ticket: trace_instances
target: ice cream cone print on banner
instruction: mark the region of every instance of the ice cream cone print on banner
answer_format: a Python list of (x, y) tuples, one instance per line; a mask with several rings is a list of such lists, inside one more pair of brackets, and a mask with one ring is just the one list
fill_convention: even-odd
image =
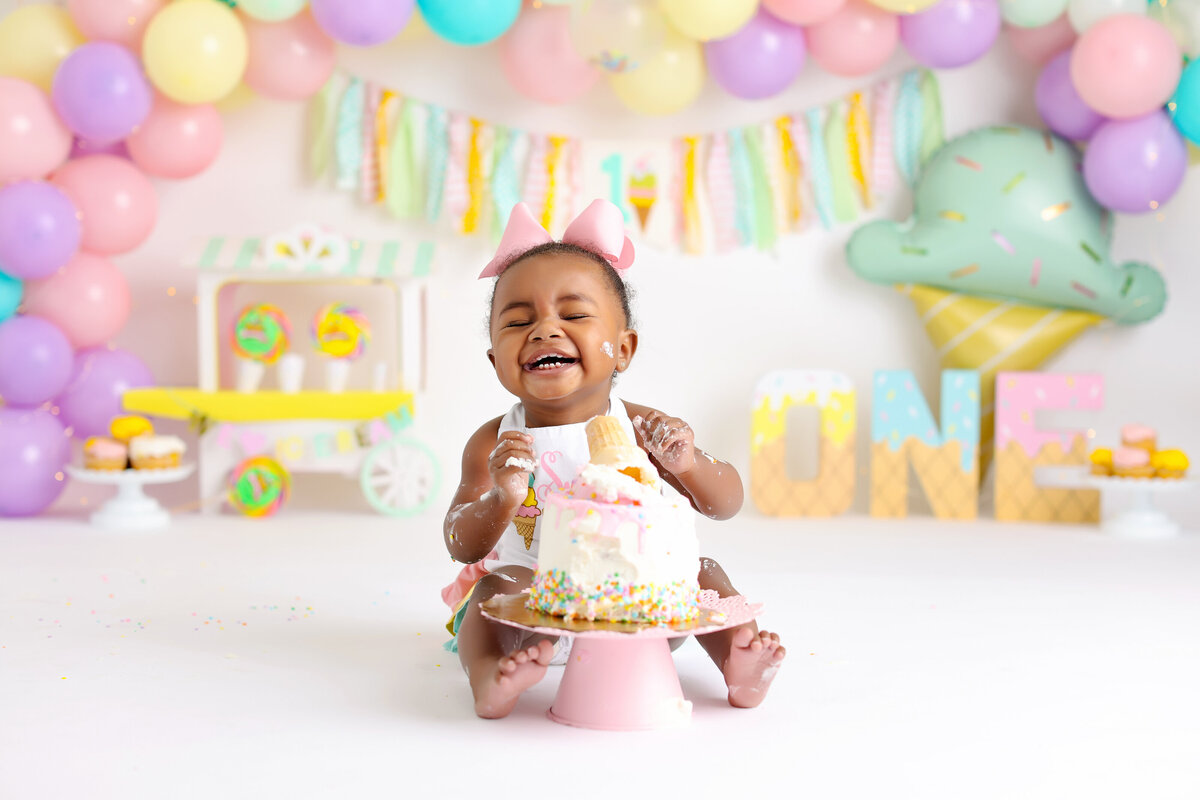
[[(915, 189), (913, 218), (903, 223), (877, 221), (858, 228), (847, 245), (848, 264), (861, 278), (898, 287), (910, 294), (944, 367), (978, 369), (985, 398), (998, 371), (1034, 369), (1089, 327), (1106, 318), (1121, 324), (1137, 324), (1154, 318), (1165, 307), (1166, 291), (1162, 277), (1151, 266), (1133, 261), (1118, 265), (1108, 258), (1111, 218), (1092, 198), (1080, 173), (1080, 156), (1073, 146), (1047, 132), (1018, 127), (992, 127), (972, 132), (945, 143), (923, 166)], [(991, 410), (984, 406), (985, 448)]]
[(640, 225), (639, 230), (644, 232), (652, 209), (658, 197), (658, 182), (646, 159), (642, 159), (635, 164), (628, 181), (627, 199), (637, 215)]
[[(756, 505), (763, 513), (774, 516), (832, 517), (845, 512), (853, 503), (855, 484), (855, 392), (849, 378), (841, 373), (819, 370), (781, 370), (766, 374), (756, 385), (752, 410), (750, 492)], [(789, 476), (787, 466), (787, 422), (790, 409), (797, 406), (816, 406), (820, 411), (818, 476), (813, 480), (798, 480)]]
[(877, 517), (907, 517), (910, 462), (936, 517), (947, 519), (975, 519), (978, 513), (978, 459), (980, 401), (978, 373), (970, 370), (947, 370), (942, 373), (941, 428), (937, 427), (912, 373), (905, 369), (876, 372), (873, 397), (870, 514)]
[(1036, 428), (1035, 415), (1037, 409), (1099, 410), (1104, 406), (1103, 377), (1095, 374), (1019, 373), (1004, 372), (997, 377), (996, 406), (996, 463), (995, 512), (996, 520), (1093, 523), (1099, 520), (1099, 493), (1094, 490), (1042, 488), (1035, 481), (1035, 470), (1042, 465), (1089, 464), (1087, 434), (1083, 431), (1041, 431)]

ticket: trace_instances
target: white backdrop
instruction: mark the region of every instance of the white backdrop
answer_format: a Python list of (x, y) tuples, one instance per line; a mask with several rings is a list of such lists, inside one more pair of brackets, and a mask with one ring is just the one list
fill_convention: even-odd
[[(688, 419), (705, 449), (729, 459), (746, 474), (749, 458), (749, 406), (754, 383), (766, 372), (782, 368), (834, 368), (848, 373), (859, 387), (859, 484), (855, 513), (865, 513), (871, 372), (878, 368), (911, 368), (934, 404), (939, 386), (936, 359), (906, 297), (854, 277), (841, 255), (853, 225), (785, 237), (772, 255), (750, 251), (700, 258), (642, 250), (633, 271), (641, 344), (636, 360), (619, 385), (621, 395)], [(206, 174), (182, 183), (159, 182), (159, 221), (151, 238), (136, 251), (115, 259), (130, 283), (134, 299), (132, 319), (113, 342), (143, 357), (161, 384), (196, 385), (194, 275), (178, 265), (185, 246), (198, 236), (268, 234), (304, 221), (317, 222), (359, 238), (430, 235), (428, 231), (406, 224), (329, 187), (311, 185), (305, 174), (305, 105), (260, 100), (225, 115), (225, 142), (219, 161)], [(1089, 330), (1047, 366), (1062, 371), (1102, 371), (1107, 381), (1107, 408), (1093, 415), (1047, 416), (1044, 423), (1095, 429), (1098, 444), (1115, 442), (1120, 424), (1139, 420), (1159, 428), (1161, 445), (1183, 448), (1200, 459), (1200, 428), (1193, 411), (1200, 403), (1200, 384), (1193, 344), (1200, 338), (1199, 289), (1190, 221), (1200, 212), (1200, 178), (1193, 174), (1159, 216), (1118, 217), (1113, 258), (1146, 260), (1164, 272), (1171, 298), (1161, 318), (1136, 328)], [(869, 81), (837, 80), (810, 63), (796, 84), (781, 96), (760, 102), (735, 101), (710, 84), (698, 104), (676, 117), (655, 120), (627, 113), (602, 83), (571, 107), (541, 107), (515, 94), (500, 72), (494, 46), (466, 49), (429, 39), (340, 54), (344, 68), (425, 100), (526, 129), (595, 136), (676, 135), (724, 128), (823, 103)], [(511, 405), (485, 360), (485, 285), (474, 277), (490, 254), (485, 240), (446, 237), (441, 240), (431, 287), (430, 390), (418, 398), (418, 431), (438, 452), (447, 475), (438, 504), (450, 497), (463, 443), (474, 428)], [(1000, 42), (986, 58), (962, 70), (939, 73), (948, 137), (993, 122), (1038, 123), (1031, 96), (1036, 72)], [(353, 486), (335, 487), (302, 481), (296, 507), (366, 509)], [(104, 497), (104, 489), (69, 486), (54, 513), (79, 515)], [(1169, 497), (1167, 503), (1190, 528), (1200, 528), (1200, 496)], [(876, 212), (899, 218), (908, 212), (909, 197), (900, 191)], [(195, 484), (186, 484), (163, 494), (173, 504), (195, 499)], [(912, 64), (899, 54), (877, 77), (898, 73)], [(0, 15), (16, 6), (15, 0), (0, 0)]]

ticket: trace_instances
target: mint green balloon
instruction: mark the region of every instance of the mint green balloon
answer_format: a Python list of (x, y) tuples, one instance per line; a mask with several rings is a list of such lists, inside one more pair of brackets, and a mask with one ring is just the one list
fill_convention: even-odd
[(300, 12), (307, 5), (307, 0), (239, 0), (237, 7), (249, 16), (262, 21), (271, 22), (281, 21), (290, 18)]
[(1002, 18), (1011, 25), (1030, 28), (1046, 25), (1054, 21), (1066, 10), (1068, 0), (999, 0), (999, 7)]
[(877, 221), (857, 228), (846, 247), (849, 265), (861, 278), (886, 285), (919, 284), (990, 299), (1037, 306), (1095, 312), (1122, 324), (1144, 322), (1159, 314), (1167, 301), (1164, 281), (1155, 269), (1141, 262), (1114, 264), (1109, 257), (1112, 218), (1092, 199), (1079, 169), (1080, 155), (1073, 145), (1047, 132), (1019, 127), (990, 127), (965, 134), (944, 144), (922, 167), (914, 192), (914, 216), (904, 223)]

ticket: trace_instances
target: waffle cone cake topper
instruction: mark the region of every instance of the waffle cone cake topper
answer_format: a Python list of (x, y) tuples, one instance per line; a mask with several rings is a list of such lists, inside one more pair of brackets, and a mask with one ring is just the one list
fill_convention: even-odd
[(656, 486), (658, 482), (658, 474), (645, 452), (630, 440), (622, 427), (619, 419), (612, 416), (596, 416), (588, 422), (585, 429), (587, 436), (591, 463), (595, 464), (615, 467), (619, 471), (648, 486)]

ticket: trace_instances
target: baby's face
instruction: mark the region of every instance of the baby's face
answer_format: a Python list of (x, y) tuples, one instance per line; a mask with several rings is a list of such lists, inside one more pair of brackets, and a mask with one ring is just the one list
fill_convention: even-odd
[(487, 353), (504, 388), (525, 402), (541, 404), (579, 403), (581, 410), (608, 398), (613, 371), (625, 371), (636, 348), (636, 334), (628, 328), (618, 299), (598, 265), (578, 255), (556, 253), (539, 255), (516, 264), (504, 272), (497, 283), (490, 326), (492, 348)]

